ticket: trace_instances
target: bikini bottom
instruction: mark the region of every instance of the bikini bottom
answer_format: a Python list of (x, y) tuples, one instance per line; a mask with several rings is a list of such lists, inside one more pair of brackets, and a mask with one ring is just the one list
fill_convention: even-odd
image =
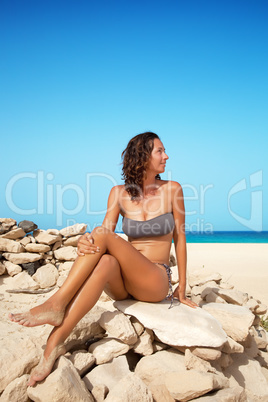
[(168, 278), (169, 286), (169, 290), (168, 294), (165, 299), (171, 299), (171, 303), (169, 307), (169, 310), (172, 307), (174, 299), (173, 290), (171, 280), (171, 273), (172, 273), (171, 269), (167, 264), (161, 263), (156, 263), (157, 265), (161, 265), (165, 267)]

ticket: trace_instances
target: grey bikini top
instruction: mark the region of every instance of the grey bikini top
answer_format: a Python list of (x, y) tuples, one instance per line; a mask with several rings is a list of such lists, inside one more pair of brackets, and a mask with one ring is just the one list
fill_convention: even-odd
[(173, 232), (175, 224), (173, 214), (171, 213), (166, 213), (146, 221), (141, 221), (133, 220), (129, 218), (123, 217), (122, 228), (123, 232), (128, 236), (133, 238), (148, 237), (160, 236), (165, 235), (171, 232)]

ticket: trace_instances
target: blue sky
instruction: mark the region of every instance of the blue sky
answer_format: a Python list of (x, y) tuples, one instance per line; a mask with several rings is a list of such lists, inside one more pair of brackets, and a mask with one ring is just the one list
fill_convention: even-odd
[(0, 91), (1, 166), (0, 177), (0, 215), (20, 221), (24, 219), (34, 220), (40, 228), (60, 227), (77, 222), (87, 222), (90, 228), (102, 222), (108, 194), (112, 185), (121, 183), (121, 153), (132, 136), (147, 130), (156, 132), (161, 138), (170, 157), (164, 177), (178, 181), (184, 186), (187, 228), (194, 230), (268, 230), (268, 179), (267, 149), (268, 145), (268, 30), (267, 25), (268, 5), (266, 0), (216, 1), (201, 0), (153, 1), (74, 1), (2, 0), (0, 4), (0, 36), (1, 40)]

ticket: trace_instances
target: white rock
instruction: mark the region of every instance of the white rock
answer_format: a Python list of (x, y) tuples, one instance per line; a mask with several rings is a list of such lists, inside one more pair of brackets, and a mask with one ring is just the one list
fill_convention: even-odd
[(40, 286), (40, 288), (46, 288), (51, 287), (55, 285), (59, 276), (58, 271), (54, 265), (52, 264), (46, 264), (37, 269), (35, 273), (32, 277)]
[(151, 392), (144, 383), (138, 376), (133, 373), (129, 373), (129, 374), (118, 382), (109, 393), (105, 401), (110, 402), (131, 402), (135, 401), (144, 402), (153, 402), (153, 398)]
[(73, 236), (68, 238), (63, 242), (64, 246), (72, 246), (77, 247), (78, 242), (81, 236), (82, 235), (75, 235), (77, 236)]
[(61, 287), (64, 283), (68, 276), (67, 274), (63, 274), (61, 273), (58, 278), (56, 285), (59, 287)]
[(22, 270), (21, 266), (13, 263), (9, 261), (3, 261), (3, 264), (6, 269), (7, 272), (10, 276), (14, 276), (21, 272), (22, 272)]
[(67, 261), (60, 263), (58, 266), (58, 271), (60, 272), (64, 272), (69, 273), (69, 272), (73, 265), (73, 262), (71, 261)]
[(39, 289), (39, 284), (33, 280), (31, 276), (25, 271), (22, 271), (22, 272), (18, 274), (12, 279), (12, 283), (13, 289), (24, 289), (35, 290)]
[(70, 361), (63, 356), (61, 356), (59, 360), (58, 368), (51, 373), (42, 383), (38, 383), (33, 387), (28, 387), (28, 396), (36, 402), (60, 401), (89, 402), (94, 402), (94, 398), (88, 391), (76, 370)]
[(100, 326), (98, 322), (102, 313), (105, 310), (97, 305), (95, 305), (78, 323), (72, 331), (68, 337), (65, 342), (66, 349), (69, 350), (75, 346), (76, 350), (79, 345), (84, 345), (87, 341), (96, 337), (97, 338), (103, 334), (104, 330)]
[(15, 264), (20, 264), (37, 261), (41, 259), (42, 258), (42, 254), (23, 252), (25, 253), (3, 253), (4, 258), (14, 263)]
[(0, 275), (3, 275), (6, 271), (5, 265), (1, 262), (0, 263)]
[(27, 338), (23, 338), (19, 336), (15, 337), (8, 336), (10, 337), (7, 339), (1, 339), (1, 355), (0, 378), (0, 392), (2, 392), (7, 386), (9, 384), (18, 377), (22, 376), (24, 374), (28, 374), (31, 370), (39, 361), (40, 357), (39, 353), (40, 353), (35, 344), (31, 339)]
[(20, 377), (13, 380), (5, 389), (0, 398), (1, 402), (27, 402), (29, 401), (27, 393), (27, 382), (29, 378), (29, 375), (25, 374)]
[(150, 330), (146, 328), (144, 332), (142, 333), (137, 341), (133, 347), (134, 352), (144, 356), (150, 355), (154, 352), (153, 343), (154, 339), (153, 332)]
[(84, 376), (90, 367), (92, 367), (95, 362), (95, 358), (92, 354), (85, 351), (74, 351), (68, 358), (73, 364), (74, 366), (77, 370), (80, 376)]
[(132, 316), (131, 315), (130, 320), (138, 336), (140, 336), (144, 331), (144, 327), (139, 321), (136, 317)]
[(194, 295), (198, 295), (200, 294), (202, 298), (205, 298), (207, 294), (211, 292), (214, 288), (217, 289), (218, 287), (217, 283), (214, 281), (210, 281), (204, 284), (199, 286), (200, 285), (195, 285), (191, 290), (191, 294)]
[(148, 387), (152, 383), (153, 383), (156, 378), (159, 384), (164, 384), (165, 374), (169, 374), (175, 371), (186, 372), (184, 358), (183, 354), (173, 349), (153, 353), (152, 355), (143, 357), (136, 365), (135, 372), (145, 383)]
[(224, 388), (223, 387), (228, 384), (228, 379), (224, 383), (223, 379), (215, 374), (207, 373), (200, 372), (196, 370), (191, 370), (184, 372), (176, 372), (170, 373), (165, 376), (165, 384), (172, 397), (182, 402), (187, 401), (205, 394), (209, 392), (214, 389)]
[(225, 289), (233, 289), (234, 287), (235, 286), (231, 284), (226, 282), (221, 281), (219, 285), (220, 288)]
[(19, 228), (16, 228), (2, 235), (1, 234), (1, 238), (3, 238), (15, 240), (21, 238), (23, 238), (26, 234), (23, 229)]
[(20, 253), (24, 251), (24, 247), (18, 242), (13, 240), (7, 239), (0, 237), (0, 251), (2, 251), (12, 253)]
[(255, 309), (254, 313), (259, 315), (263, 315), (267, 313), (267, 306), (263, 304), (261, 304)]
[(68, 237), (76, 235), (80, 235), (85, 233), (87, 228), (87, 224), (78, 224), (78, 223), (71, 226), (66, 227), (60, 230), (60, 234), (63, 236)]
[(171, 268), (171, 283), (174, 284), (178, 283), (179, 281), (178, 269), (177, 265), (173, 266)]
[(154, 340), (152, 347), (153, 345), (153, 351), (154, 353), (159, 351), (168, 349), (169, 347), (169, 346), (161, 342), (155, 341)]
[(114, 358), (123, 354), (127, 353), (129, 349), (129, 345), (123, 343), (118, 340), (110, 338), (106, 338), (92, 344), (89, 348), (89, 352), (92, 353), (96, 360), (96, 364), (102, 364), (108, 362)]
[(109, 391), (107, 386), (103, 384), (102, 385), (98, 385), (94, 386), (91, 392), (96, 401), (101, 402), (103, 402), (105, 399)]
[(215, 291), (211, 291), (206, 295), (205, 300), (208, 303), (221, 303), (225, 304), (227, 303), (223, 298), (219, 296), (215, 293), (213, 292)]
[(221, 281), (222, 277), (219, 273), (212, 272), (210, 273), (204, 272), (200, 272), (200, 270), (196, 271), (194, 271), (189, 274), (188, 278), (188, 282), (191, 287), (195, 286), (196, 285), (202, 285), (206, 283), (206, 282), (213, 281), (217, 282), (217, 283)]
[(223, 298), (226, 302), (241, 306), (245, 304), (248, 300), (248, 296), (247, 293), (244, 293), (240, 291), (233, 289), (217, 289), (219, 290), (214, 290), (215, 293)]
[(159, 339), (161, 341), (167, 344), (175, 346), (198, 346), (221, 347), (226, 341), (227, 337), (220, 325), (210, 314), (199, 308), (194, 309), (178, 302), (174, 300), (174, 306), (169, 310), (170, 301), (164, 301), (157, 303), (148, 303), (129, 300), (115, 302), (114, 305), (126, 314), (134, 315), (146, 328), (152, 329)]
[(60, 260), (69, 261), (74, 261), (77, 257), (77, 253), (76, 248), (71, 246), (66, 246), (68, 247), (62, 247), (54, 251), (54, 255), (56, 259)]
[(112, 312), (108, 311), (103, 313), (99, 321), (99, 323), (106, 331), (111, 337), (114, 337), (129, 345), (132, 345), (137, 342), (138, 337), (129, 319), (122, 313), (118, 311)]
[[(249, 399), (255, 401), (261, 400), (265, 401), (268, 395), (268, 384), (262, 372), (260, 364), (255, 360), (249, 357), (244, 354), (232, 354), (233, 364), (224, 370), (224, 374), (228, 376), (233, 376), (238, 383), (246, 390), (247, 395)], [(257, 399), (259, 398), (265, 398), (263, 399)]]
[(157, 402), (175, 402), (175, 400), (171, 395), (165, 385), (166, 384), (159, 384), (158, 385), (157, 380), (153, 383), (150, 383), (149, 388), (152, 393), (154, 401)]
[(26, 251), (36, 253), (45, 253), (49, 251), (50, 251), (50, 247), (48, 245), (35, 243), (30, 243), (25, 246)]
[(262, 328), (261, 327), (257, 329), (253, 327), (251, 327), (249, 332), (253, 337), (259, 349), (264, 349), (267, 347), (268, 343), (268, 341), (265, 330)]
[[(210, 393), (209, 396), (207, 395), (201, 397), (196, 399), (192, 399), (191, 401), (204, 402), (246, 402), (247, 400), (246, 394), (244, 389), (238, 385), (230, 388), (226, 388)], [(249, 399), (248, 402), (250, 402)]]
[(211, 303), (206, 305), (202, 306), (202, 309), (205, 310), (217, 319), (221, 324), (225, 332), (233, 339), (238, 342), (244, 341), (248, 335), (250, 326), (251, 326), (254, 320), (254, 315), (247, 307), (243, 306), (239, 306), (227, 304)]
[(226, 344), (223, 346), (222, 351), (222, 352), (231, 354), (234, 353), (243, 353), (244, 351), (244, 347), (240, 344), (232, 339), (233, 338), (228, 337), (227, 340)]
[(192, 348), (191, 351), (194, 355), (202, 359), (210, 361), (218, 360), (221, 356), (221, 351), (213, 348), (199, 347), (194, 347), (196, 348)]
[(217, 370), (213, 367), (211, 365), (208, 361), (203, 360), (203, 359), (198, 357), (192, 353), (189, 349), (186, 349), (185, 354), (185, 366), (188, 370), (193, 369), (203, 372), (210, 372), (215, 373), (216, 371)]
[(35, 239), (38, 243), (49, 245), (53, 244), (56, 242), (61, 240), (61, 236), (59, 235), (53, 235), (49, 234), (45, 231), (39, 230), (40, 229), (33, 231), (33, 235)]
[(126, 356), (123, 355), (113, 359), (111, 362), (100, 365), (92, 369), (83, 379), (87, 387), (90, 391), (96, 386), (105, 384), (108, 388), (110, 390), (116, 385), (118, 381), (128, 374), (130, 373), (129, 367)]

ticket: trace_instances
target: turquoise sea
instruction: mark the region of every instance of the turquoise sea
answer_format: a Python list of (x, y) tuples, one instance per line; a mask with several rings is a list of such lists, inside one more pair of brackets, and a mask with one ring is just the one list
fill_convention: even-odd
[(190, 232), (186, 233), (186, 239), (188, 243), (268, 243), (268, 231), (259, 232), (249, 231), (213, 231), (215, 232), (203, 233), (196, 233)]

